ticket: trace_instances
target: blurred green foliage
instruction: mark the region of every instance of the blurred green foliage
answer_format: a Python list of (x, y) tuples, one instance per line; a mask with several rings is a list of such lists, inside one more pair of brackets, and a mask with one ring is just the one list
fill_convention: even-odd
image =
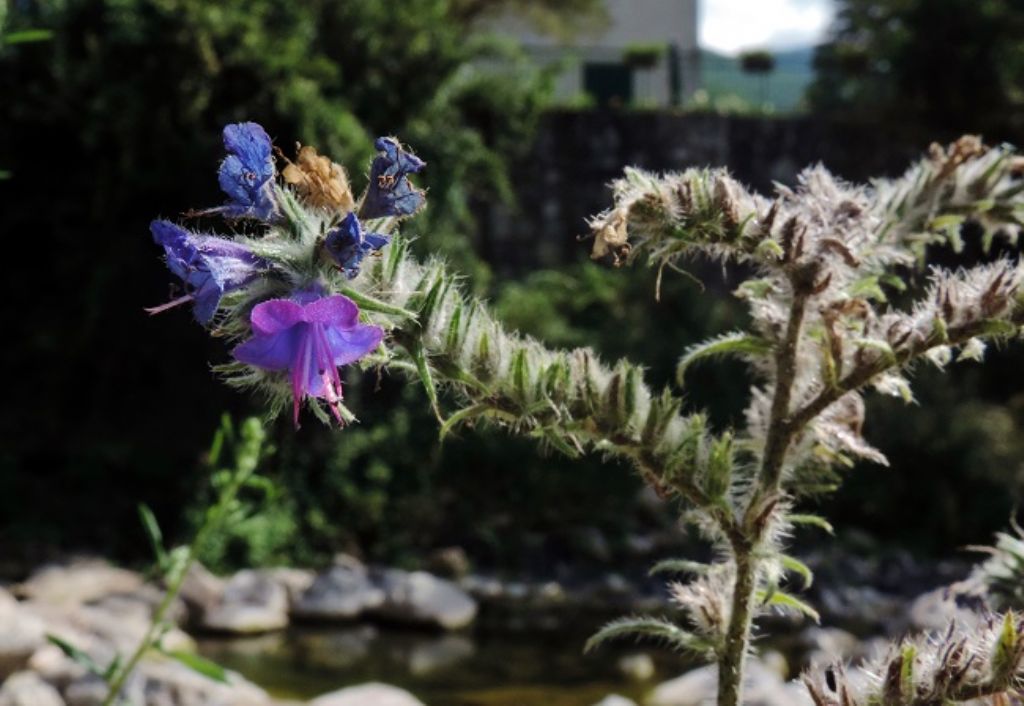
[[(313, 145), (348, 166), (358, 189), (377, 134), (397, 134), (431, 164), (422, 182), (430, 190), (430, 206), (407, 228), (424, 250), (445, 252), (481, 288), (488, 282), (488, 268), (474, 255), (472, 202), (511, 198), (508, 169), (530, 144), (530, 135), (549, 94), (549, 76), (524, 62), (515, 48), (469, 26), (477, 16), (536, 5), (530, 15), (551, 31), (569, 32), (576, 22), (570, 12), (598, 9), (598, 2), (581, 0), (565, 5), (541, 1), (398, 0), (394, 2), (243, 0), (210, 3), (197, 0), (22, 0), (9, 6), (4, 33), (45, 28), (53, 40), (0, 46), (0, 165), (14, 177), (2, 182), (4, 202), (18, 205), (0, 212), (0, 232), (34, 246), (39, 256), (25, 257), (4, 277), (4, 295), (19, 306), (2, 357), (5, 369), (21, 371), (9, 382), (9, 393), (19, 404), (4, 406), (2, 426), (7, 431), (0, 455), (0, 541), (91, 544), (112, 552), (136, 551), (139, 543), (129, 533), (137, 500), (149, 502), (161, 518), (175, 516), (197, 486), (197, 452), (220, 412), (254, 404), (219, 386), (206, 365), (226, 356), (182, 311), (150, 320), (140, 308), (165, 298), (168, 278), (148, 233), (149, 220), (220, 203), (215, 176), (223, 124), (246, 119), (262, 122), (287, 153), (293, 138)], [(282, 500), (264, 534), (287, 534), (286, 502)], [(333, 445), (345, 436), (310, 428), (300, 438)], [(274, 555), (276, 545), (269, 541), (250, 550), (263, 557)]]
[(1024, 124), (1020, 113), (1024, 94), (1019, 90), (1024, 73), (1024, 6), (1011, 0), (840, 0), (831, 40), (819, 48), (815, 58), (817, 76), (807, 95), (813, 108), (846, 118), (892, 121), (947, 132), (982, 132), (991, 140), (1019, 138)]

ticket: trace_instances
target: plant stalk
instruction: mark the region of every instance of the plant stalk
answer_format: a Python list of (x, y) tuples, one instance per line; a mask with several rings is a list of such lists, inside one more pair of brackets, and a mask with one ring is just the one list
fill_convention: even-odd
[(198, 552), (212, 531), (220, 527), (225, 515), (240, 489), (255, 470), (255, 464), (244, 464), (232, 476), (231, 481), (223, 488), (216, 504), (206, 515), (204, 520), (186, 551), (185, 558), (176, 572), (170, 577), (165, 594), (152, 616), (149, 628), (130, 657), (110, 678), (108, 693), (100, 706), (115, 706), (127, 680), (147, 651), (157, 644), (164, 628), (166, 615), (181, 591), (185, 580), (196, 559)]

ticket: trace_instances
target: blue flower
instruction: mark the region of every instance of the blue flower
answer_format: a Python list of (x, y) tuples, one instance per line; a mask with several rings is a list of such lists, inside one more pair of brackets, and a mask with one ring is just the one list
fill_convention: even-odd
[(153, 314), (193, 301), (195, 318), (204, 326), (211, 321), (223, 295), (246, 285), (269, 269), (269, 263), (256, 256), (246, 247), (233, 241), (214, 236), (194, 234), (169, 221), (159, 220), (151, 222), (151, 229), (155, 242), (164, 248), (168, 267), (172, 273), (182, 280), (186, 291), (185, 295), (165, 304), (146, 310)]
[(307, 397), (323, 398), (340, 425), (344, 423), (341, 407), (342, 385), (338, 367), (350, 364), (369, 354), (379, 346), (384, 334), (379, 326), (360, 324), (358, 305), (342, 295), (320, 297), (314, 293), (301, 293), (291, 299), (273, 299), (258, 304), (250, 313), (253, 337), (237, 346), (231, 354), (241, 362), (270, 371), (289, 371), (293, 395), (293, 421), (297, 428), (301, 401)]
[(266, 221), (278, 213), (273, 191), (274, 169), (271, 140), (263, 128), (257, 123), (248, 122), (228, 125), (223, 130), (224, 145), (229, 154), (222, 162), (217, 175), (221, 189), (232, 199), (220, 211), (232, 218), (253, 218)]
[(423, 204), (425, 200), (424, 192), (414, 187), (406, 175), (420, 172), (426, 164), (414, 155), (405, 151), (396, 139), (389, 137), (381, 137), (376, 140), (375, 147), (380, 153), (371, 164), (370, 180), (360, 214), (365, 219), (389, 216), (408, 216), (416, 212)]
[(329, 255), (350, 279), (355, 277), (359, 272), (361, 263), (366, 254), (380, 249), (389, 242), (389, 237), (385, 235), (376, 233), (366, 233), (355, 213), (349, 213), (338, 226), (328, 232), (325, 239), (325, 246)]

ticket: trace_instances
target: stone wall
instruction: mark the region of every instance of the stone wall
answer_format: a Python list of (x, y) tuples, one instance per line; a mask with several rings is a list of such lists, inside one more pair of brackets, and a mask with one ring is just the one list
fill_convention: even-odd
[(607, 186), (628, 164), (654, 170), (678, 170), (691, 166), (727, 166), (739, 180), (765, 193), (771, 189), (773, 180), (792, 185), (802, 167), (820, 161), (843, 178), (861, 182), (873, 176), (897, 175), (935, 139), (948, 140), (950, 136), (922, 136), (888, 126), (827, 122), (810, 117), (770, 118), (671, 113), (667, 111), (557, 111), (546, 116), (530, 155), (514, 174), (520, 203), (516, 211), (489, 205), (481, 207), (480, 253), (501, 270), (518, 271), (531, 267), (561, 265), (585, 256), (586, 248), (578, 244), (575, 237), (586, 232), (585, 218), (608, 207), (611, 198)]

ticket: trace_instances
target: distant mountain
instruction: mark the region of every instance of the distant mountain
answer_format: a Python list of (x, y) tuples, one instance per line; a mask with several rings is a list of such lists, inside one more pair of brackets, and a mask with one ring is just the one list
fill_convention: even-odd
[(805, 90), (814, 78), (813, 63), (814, 47), (802, 47), (773, 53), (775, 60), (775, 69), (766, 76), (751, 75), (742, 70), (739, 59), (704, 49), (700, 50), (701, 72), (701, 84), (713, 103), (734, 96), (753, 106), (763, 103), (770, 105), (775, 111), (784, 113), (801, 111)]

